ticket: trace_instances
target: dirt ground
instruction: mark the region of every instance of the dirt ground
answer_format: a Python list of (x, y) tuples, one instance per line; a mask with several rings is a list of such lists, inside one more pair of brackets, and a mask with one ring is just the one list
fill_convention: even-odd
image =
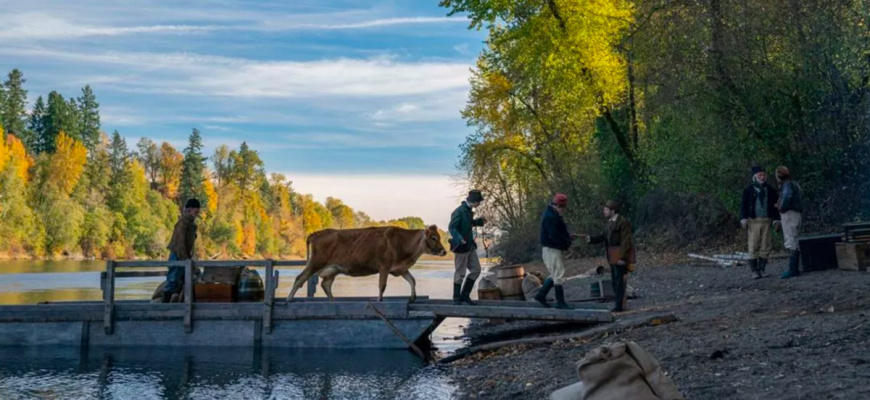
[[(473, 355), (450, 364), (448, 368), (460, 390), (461, 399), (546, 399), (552, 391), (577, 381), (576, 364), (589, 349), (620, 339), (635, 341), (655, 356), (687, 399), (870, 399), (870, 273), (834, 270), (806, 273), (797, 279), (781, 280), (778, 274), (786, 268), (786, 259), (773, 260), (768, 267), (771, 278), (753, 280), (747, 267), (726, 267), (694, 265), (687, 259), (646, 256), (636, 272), (629, 277), (629, 285), (637, 290), (640, 298), (629, 301), (629, 312), (616, 315), (618, 320), (671, 310), (680, 321), (664, 325), (643, 327), (586, 342), (565, 341), (543, 346), (515, 346)], [(496, 325), (475, 321), (466, 332), (474, 344), (496, 340), (578, 332), (586, 328), (548, 323), (513, 322)], [(573, 260), (569, 266), (569, 277), (595, 267), (597, 260)], [(588, 297), (588, 287), (566, 286), (567, 299)]]

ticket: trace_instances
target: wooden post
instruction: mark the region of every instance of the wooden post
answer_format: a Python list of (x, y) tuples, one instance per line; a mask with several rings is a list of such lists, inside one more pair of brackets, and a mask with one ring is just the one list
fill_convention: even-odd
[(105, 305), (104, 318), (104, 330), (106, 335), (113, 335), (113, 329), (114, 299), (115, 277), (114, 275), (115, 271), (115, 261), (109, 260), (106, 267), (106, 282), (104, 294)]
[(264, 311), (262, 323), (263, 325), (263, 333), (270, 334), (272, 330), (272, 318), (273, 304), (276, 282), (273, 273), (273, 261), (270, 259), (266, 260), (265, 273), (266, 277), (264, 299)]
[(185, 333), (189, 334), (192, 333), (193, 294), (194, 293), (192, 276), (193, 272), (193, 259), (189, 259), (185, 260), (184, 269), (185, 267), (183, 292), (184, 294), (185, 306), (184, 323)]

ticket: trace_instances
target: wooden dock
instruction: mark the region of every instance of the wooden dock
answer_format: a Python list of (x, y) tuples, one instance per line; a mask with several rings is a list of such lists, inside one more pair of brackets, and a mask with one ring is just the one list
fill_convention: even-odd
[[(0, 346), (42, 346), (51, 345), (88, 347), (93, 346), (157, 346), (291, 348), (416, 348), (415, 343), (423, 342), (446, 317), (562, 321), (595, 324), (613, 321), (613, 315), (607, 310), (587, 303), (575, 304), (576, 310), (560, 310), (542, 307), (539, 303), (518, 301), (479, 301), (477, 306), (452, 304), (452, 300), (430, 299), (423, 295), (411, 304), (406, 297), (385, 298), (384, 302), (377, 302), (375, 298), (359, 297), (336, 298), (334, 302), (323, 298), (298, 298), (289, 304), (284, 299), (277, 300), (278, 272), (274, 267), (304, 264), (298, 261), (243, 261), (120, 262), (109, 261), (101, 285), (104, 291), (104, 301), (0, 306)], [(260, 266), (265, 268), (265, 298), (263, 302), (231, 303), (197, 303), (192, 301), (190, 276), (193, 267), (212, 267)], [(186, 267), (185, 303), (155, 304), (145, 301), (118, 301), (114, 300), (115, 282), (117, 278), (165, 275), (166, 271), (119, 271), (115, 269), (162, 268), (170, 265)]]

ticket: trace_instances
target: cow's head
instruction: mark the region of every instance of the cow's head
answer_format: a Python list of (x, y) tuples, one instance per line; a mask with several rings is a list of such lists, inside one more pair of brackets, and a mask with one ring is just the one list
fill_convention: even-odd
[(428, 254), (440, 256), (444, 256), (447, 255), (447, 251), (444, 247), (441, 241), (441, 236), (436, 225), (430, 225), (425, 231), (425, 240), (424, 242), (425, 250)]

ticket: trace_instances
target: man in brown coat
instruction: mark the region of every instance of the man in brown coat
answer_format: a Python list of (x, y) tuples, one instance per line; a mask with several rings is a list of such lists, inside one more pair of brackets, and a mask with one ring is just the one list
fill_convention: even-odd
[(587, 236), (587, 243), (593, 244), (598, 243), (605, 243), (607, 250), (607, 255), (611, 270), (612, 285), (615, 299), (615, 312), (621, 312), (627, 309), (626, 293), (627, 283), (627, 274), (633, 269), (635, 251), (633, 247), (631, 223), (623, 215), (619, 214), (619, 205), (614, 201), (610, 200), (605, 203), (603, 214), (607, 219), (604, 232), (595, 236)]
[[(194, 254), (194, 244), (197, 237), (197, 226), (195, 222), (200, 212), (200, 202), (196, 199), (189, 199), (185, 205), (181, 216), (175, 225), (169, 245), (167, 247), (170, 251), (169, 261), (184, 260), (192, 259)], [(163, 303), (169, 303), (172, 295), (180, 291), (183, 284), (184, 274), (184, 267), (177, 266), (169, 267), (169, 269), (163, 293)]]

